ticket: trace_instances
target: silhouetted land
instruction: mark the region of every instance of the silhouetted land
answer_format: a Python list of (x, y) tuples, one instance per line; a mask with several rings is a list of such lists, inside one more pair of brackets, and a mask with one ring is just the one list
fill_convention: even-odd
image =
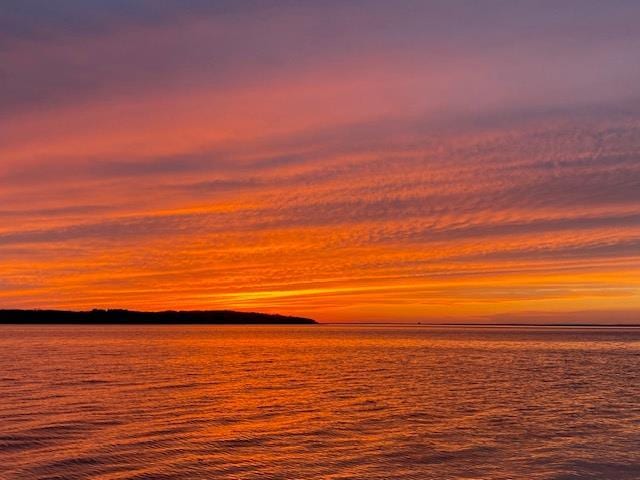
[(102, 310), (95, 309), (90, 311), (29, 310), (0, 310), (0, 324), (166, 324), (217, 325), (228, 324), (232, 325), (253, 324), (316, 324), (314, 320), (308, 318), (249, 312), (241, 312), (225, 310), (215, 311), (177, 311), (143, 312), (116, 309)]

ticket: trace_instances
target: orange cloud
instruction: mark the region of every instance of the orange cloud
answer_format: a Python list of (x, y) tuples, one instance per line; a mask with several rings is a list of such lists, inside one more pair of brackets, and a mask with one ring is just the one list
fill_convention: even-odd
[[(9, 33), (3, 59), (11, 75), (0, 99), (8, 119), (0, 135), (0, 307), (242, 308), (313, 316), (323, 320), (409, 320), (523, 318), (535, 311), (562, 316), (574, 312), (610, 312), (613, 317), (640, 310), (640, 131), (637, 72), (633, 67), (639, 38), (622, 34), (636, 26), (628, 15), (590, 5), (579, 27), (569, 14), (550, 17), (522, 6), (507, 7), (508, 25), (500, 29), (480, 10), (433, 12), (416, 15), (379, 5), (365, 14), (345, 4), (340, 18), (317, 6), (274, 7), (266, 21), (259, 7), (225, 16), (204, 6), (194, 15), (164, 5), (153, 18), (132, 18), (115, 6), (89, 12), (79, 6), (78, 17), (101, 27), (90, 30), (45, 18)], [(472, 11), (474, 28), (440, 31), (438, 25), (467, 26)], [(547, 36), (521, 34), (538, 25), (547, 25)], [(628, 27), (609, 31), (601, 16)], [(425, 29), (425, 20), (442, 18)], [(454, 43), (450, 31), (461, 31)]]

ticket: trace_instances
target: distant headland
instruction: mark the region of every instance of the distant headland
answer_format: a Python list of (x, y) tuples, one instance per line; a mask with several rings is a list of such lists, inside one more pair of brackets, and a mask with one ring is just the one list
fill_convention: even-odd
[(227, 310), (193, 311), (171, 311), (149, 312), (135, 311), (120, 309), (94, 309), (89, 311), (37, 310), (0, 310), (0, 324), (129, 324), (142, 325), (146, 324), (209, 325), (244, 325), (277, 324), (314, 324), (318, 322), (308, 318), (251, 312), (242, 312)]

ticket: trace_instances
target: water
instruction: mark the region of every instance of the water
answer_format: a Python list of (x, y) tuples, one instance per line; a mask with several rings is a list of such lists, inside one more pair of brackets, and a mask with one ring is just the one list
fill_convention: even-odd
[(562, 479), (640, 479), (640, 331), (616, 329), (447, 328), (305, 326), (293, 327), (253, 327), (1, 326), (0, 331), (0, 478), (5, 479)]

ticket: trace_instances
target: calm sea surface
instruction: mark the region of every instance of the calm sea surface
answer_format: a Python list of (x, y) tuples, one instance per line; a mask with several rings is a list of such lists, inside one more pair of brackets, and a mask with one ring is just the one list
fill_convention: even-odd
[(0, 326), (0, 479), (546, 479), (640, 479), (640, 330), (604, 329), (347, 327), (327, 326), (266, 327)]

